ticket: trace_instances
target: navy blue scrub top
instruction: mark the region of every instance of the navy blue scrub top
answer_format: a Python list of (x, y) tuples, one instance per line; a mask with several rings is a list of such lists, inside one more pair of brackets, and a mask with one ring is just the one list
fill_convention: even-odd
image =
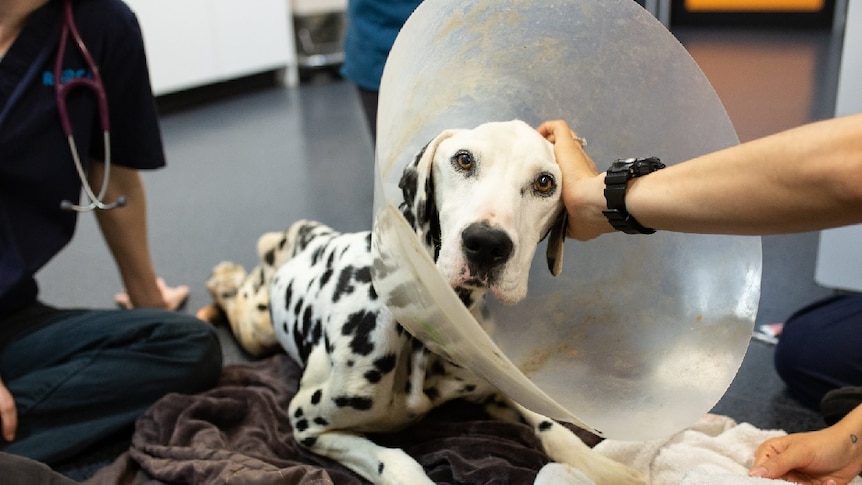
[[(81, 186), (66, 138), (62, 132), (53, 89), (53, 73), (63, 15), (61, 0), (52, 0), (31, 15), (18, 37), (0, 62), (0, 344), (12, 329), (3, 328), (1, 320), (37, 300), (37, 288), (33, 275), (69, 242), (75, 229), (76, 213), (60, 210), (61, 200), (79, 201)], [(136, 18), (124, 3), (117, 0), (74, 0), (74, 16), (80, 33), (101, 73), (108, 99), (111, 137), (112, 163), (136, 169), (161, 168), (165, 163), (155, 104), (151, 90), (141, 32)], [(103, 144), (96, 103), (89, 90), (74, 89), (67, 99), (76, 141), (84, 164), (88, 158), (103, 159)], [(63, 76), (91, 76), (73, 41), (69, 39), (63, 64)]]
[(345, 36), (344, 43), (345, 60), (341, 70), (341, 74), (363, 88), (373, 91), (378, 91), (385, 63), (397, 35), (408, 18), (422, 1), (420, 0), (349, 0), (347, 16), (350, 20)]

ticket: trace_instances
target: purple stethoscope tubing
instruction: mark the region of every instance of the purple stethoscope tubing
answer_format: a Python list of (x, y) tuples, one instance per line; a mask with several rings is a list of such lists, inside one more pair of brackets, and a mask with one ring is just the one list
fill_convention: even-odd
[[(54, 86), (57, 108), (63, 132), (68, 141), (77, 172), (90, 203), (86, 205), (78, 205), (64, 199), (60, 205), (61, 209), (83, 212), (97, 209), (106, 210), (123, 206), (127, 203), (125, 197), (120, 197), (114, 202), (105, 204), (104, 200), (110, 176), (111, 153), (110, 148), (110, 130), (107, 98), (100, 73), (89, 51), (81, 38), (74, 21), (72, 6), (72, 0), (63, 0), (63, 21), (54, 70)], [(78, 87), (91, 90), (96, 98), (98, 112), (104, 143), (104, 170), (99, 195), (95, 194), (87, 179), (75, 141), (66, 101), (67, 94)], [(70, 36), (75, 43), (91, 74), (91, 77), (72, 78), (64, 82), (62, 74), (62, 65), (67, 43)]]

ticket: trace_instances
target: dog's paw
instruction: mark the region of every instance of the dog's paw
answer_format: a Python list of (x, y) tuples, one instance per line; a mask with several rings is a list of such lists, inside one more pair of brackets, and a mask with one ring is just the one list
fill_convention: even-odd
[(205, 284), (214, 301), (219, 306), (224, 308), (226, 302), (236, 296), (237, 291), (246, 277), (246, 271), (241, 265), (231, 262), (222, 262), (213, 268), (212, 274)]
[(426, 474), (422, 466), (401, 449), (394, 449), (390, 448), (378, 453), (379, 462), (378, 469), (378, 477), (368, 477), (373, 479), (372, 481), (381, 485), (400, 485), (404, 484), (429, 485), (435, 484)]
[(283, 232), (267, 232), (260, 236), (257, 242), (257, 253), (259, 260), (271, 266), (277, 266), (276, 259), (276, 252), (285, 244), (286, 234)]

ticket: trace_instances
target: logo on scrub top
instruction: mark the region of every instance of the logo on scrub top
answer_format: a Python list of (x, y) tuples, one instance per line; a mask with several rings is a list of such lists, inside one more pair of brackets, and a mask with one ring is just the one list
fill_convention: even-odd
[[(65, 83), (73, 79), (77, 79), (81, 78), (92, 79), (92, 73), (87, 69), (81, 68), (79, 69), (65, 69), (61, 71), (61, 82)], [(44, 86), (54, 86), (54, 72), (45, 70), (42, 76)]]

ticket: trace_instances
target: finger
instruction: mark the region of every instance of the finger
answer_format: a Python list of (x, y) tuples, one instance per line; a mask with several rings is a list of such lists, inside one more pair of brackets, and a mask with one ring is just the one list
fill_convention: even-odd
[(755, 458), (753, 467), (757, 467), (764, 462), (775, 457), (785, 451), (789, 447), (788, 443), (789, 435), (769, 439), (761, 443), (755, 451), (754, 454)]
[(792, 470), (799, 469), (807, 464), (799, 454), (795, 452), (795, 448), (789, 447), (780, 452), (775, 450), (766, 453), (760, 462), (753, 466), (749, 474), (751, 476), (776, 479), (784, 476)]
[(591, 177), (598, 174), (598, 170), (596, 164), (586, 153), (583, 149), (583, 145), (571, 134), (567, 136), (560, 136), (554, 145), (554, 152), (556, 160), (562, 171), (563, 179), (573, 182), (585, 177)]
[(555, 120), (551, 121), (547, 121), (541, 124), (537, 130), (538, 130), (540, 134), (552, 143), (556, 143), (556, 140), (564, 138), (572, 131), (564, 120)]
[(190, 294), (190, 288), (186, 285), (180, 285), (176, 287), (168, 287), (162, 280), (159, 285), (163, 298), (170, 310), (177, 310), (186, 302)]
[(114, 294), (114, 300), (116, 304), (122, 308), (127, 309), (132, 309), (132, 304), (130, 298), (128, 294), (124, 292)]
[(0, 382), (0, 420), (2, 436), (5, 441), (10, 442), (14, 440), (17, 427), (17, 409), (13, 397), (6, 387)]

